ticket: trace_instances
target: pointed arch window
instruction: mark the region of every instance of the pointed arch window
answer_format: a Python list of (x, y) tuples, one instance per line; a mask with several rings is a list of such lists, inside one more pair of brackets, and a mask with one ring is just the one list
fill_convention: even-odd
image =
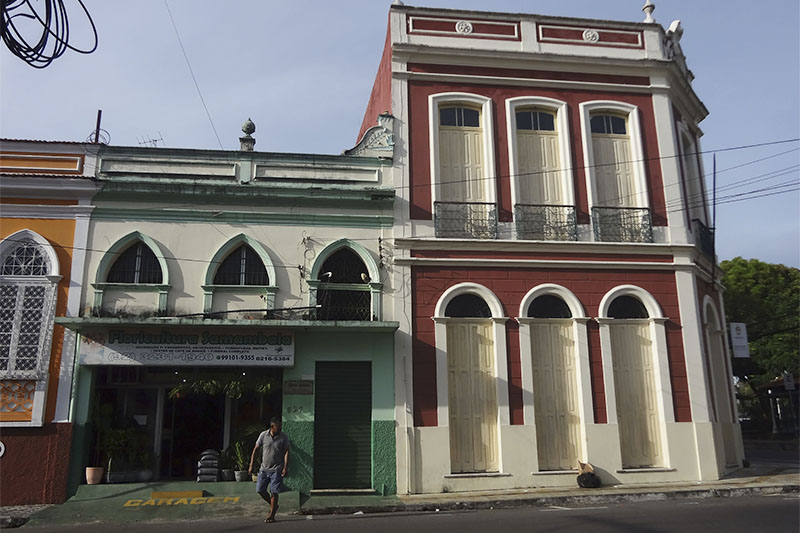
[(275, 308), (275, 300), (278, 289), (276, 285), (276, 273), (269, 253), (257, 240), (245, 234), (239, 234), (222, 245), (210, 261), (206, 274), (205, 283), (202, 287), (204, 291), (204, 313), (213, 318), (264, 318), (265, 313), (269, 316), (268, 311)]
[[(134, 231), (115, 242), (103, 256), (97, 269), (95, 281), (92, 285), (94, 289), (93, 314), (122, 311), (129, 313), (150, 313), (154, 311), (162, 315), (166, 313), (169, 289), (169, 271), (164, 254), (160, 247), (152, 238), (138, 231)], [(138, 294), (132, 298), (130, 293), (157, 293), (156, 302), (150, 302), (148, 296)], [(122, 297), (120, 291), (124, 291), (127, 296)]]
[(322, 263), (321, 273), (317, 276), (320, 282), (317, 294), (317, 302), (321, 307), (318, 312), (318, 317), (323, 320), (353, 320), (368, 321), (372, 319), (370, 290), (368, 269), (360, 257), (351, 248), (343, 247), (332, 254)]
[(158, 259), (152, 250), (143, 241), (138, 241), (120, 254), (118, 258), (111, 266), (106, 281), (110, 283), (143, 284), (162, 284), (163, 276)]
[(214, 280), (214, 285), (269, 285), (269, 278), (265, 266), (256, 252), (249, 245), (243, 244), (227, 256), (220, 265), (215, 275)]
[(45, 375), (48, 361), (53, 327), (57, 283), (60, 278), (54, 252), (45, 240), (25, 230), (6, 239), (0, 246), (0, 323), (0, 378), (17, 378), (40, 379)]

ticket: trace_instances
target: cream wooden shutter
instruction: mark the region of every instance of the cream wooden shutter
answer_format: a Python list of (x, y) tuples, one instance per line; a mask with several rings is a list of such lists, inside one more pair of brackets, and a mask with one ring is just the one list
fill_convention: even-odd
[(534, 408), (537, 437), (537, 450), (540, 470), (559, 470), (576, 469), (581, 450), (580, 441), (580, 413), (578, 401), (575, 345), (572, 320), (541, 319), (532, 323), (530, 332), (533, 375)]
[(592, 137), (592, 143), (594, 159), (594, 165), (595, 186), (597, 194), (596, 205), (614, 207), (636, 207), (636, 189), (631, 155), (630, 140), (627, 136), (594, 133)]
[(656, 396), (653, 344), (650, 333), (650, 323), (637, 321), (624, 321), (628, 323), (615, 323), (610, 326), (613, 371), (623, 468), (662, 466), (663, 461), (661, 450), (660, 427), (660, 416)]
[(452, 472), (470, 472), (497, 471), (499, 467), (497, 433), (497, 407), (494, 359), (493, 326), (492, 321), (456, 320), (451, 319), (447, 325), (448, 393), (451, 463)]
[(517, 130), (517, 146), (519, 195), (518, 202), (522, 204), (540, 204), (561, 205), (565, 203), (562, 190), (560, 176), (560, 169), (557, 131)]
[(451, 202), (485, 202), (487, 198), (484, 168), (483, 147), (483, 128), (444, 126), (440, 126), (439, 133), (439, 177), (441, 196), (440, 201)]

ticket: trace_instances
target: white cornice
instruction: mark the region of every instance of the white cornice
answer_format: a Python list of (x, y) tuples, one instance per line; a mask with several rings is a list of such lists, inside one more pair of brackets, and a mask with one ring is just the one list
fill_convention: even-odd
[(541, 268), (582, 269), (591, 268), (595, 269), (658, 270), (668, 270), (693, 269), (693, 265), (680, 265), (672, 262), (620, 261), (613, 261), (593, 260), (589, 261), (577, 259), (562, 260), (517, 259), (467, 258), (397, 258), (393, 263), (401, 265), (447, 266), (462, 267), (488, 267), (527, 268), (532, 267)]
[(48, 219), (66, 219), (89, 218), (95, 206), (57, 205), (23, 204), (2, 204), (2, 217), (7, 218), (25, 218)]

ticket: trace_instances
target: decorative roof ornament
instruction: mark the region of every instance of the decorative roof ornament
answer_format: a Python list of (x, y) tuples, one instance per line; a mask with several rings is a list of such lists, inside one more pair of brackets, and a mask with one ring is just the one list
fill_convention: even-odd
[(641, 10), (645, 13), (645, 18), (644, 23), (654, 23), (657, 21), (653, 18), (652, 14), (655, 8), (655, 4), (651, 0), (647, 0), (645, 4)]
[(256, 140), (252, 136), (256, 129), (255, 125), (249, 117), (243, 124), (242, 129), (245, 135), (239, 138), (240, 142), (240, 151), (253, 151)]
[(356, 146), (343, 152), (344, 155), (350, 155), (370, 157), (393, 158), (395, 141), (394, 143), (393, 126), (394, 118), (389, 112), (384, 112), (377, 116), (377, 125), (370, 128), (366, 131)]

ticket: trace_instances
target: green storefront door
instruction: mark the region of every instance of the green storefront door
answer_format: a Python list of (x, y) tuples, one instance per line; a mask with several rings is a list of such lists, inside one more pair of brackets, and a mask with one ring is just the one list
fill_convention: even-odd
[(371, 397), (371, 362), (316, 362), (314, 436), (314, 489), (352, 489), (371, 488)]

